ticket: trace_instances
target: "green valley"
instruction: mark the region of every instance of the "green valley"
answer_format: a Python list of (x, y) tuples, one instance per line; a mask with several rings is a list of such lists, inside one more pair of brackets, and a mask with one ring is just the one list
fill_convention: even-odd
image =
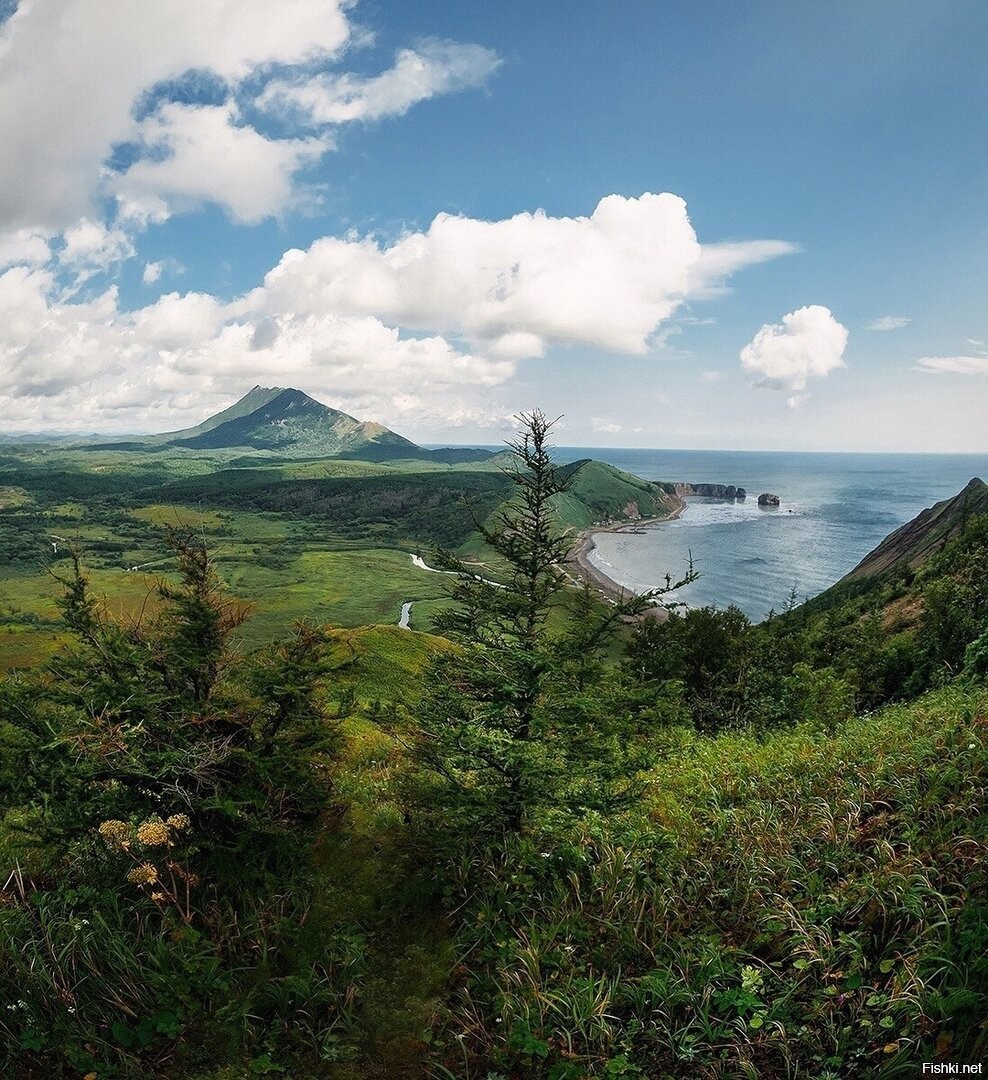
[[(511, 485), (503, 470), (510, 456), (481, 450), (427, 451), (387, 431), (325, 408), (299, 391), (255, 388), (232, 407), (189, 430), (128, 443), (34, 444), (6, 447), (0, 461), (0, 667), (18, 666), (45, 658), (62, 643), (54, 600), (60, 589), (57, 578), (73, 549), (80, 552), (97, 592), (118, 615), (134, 618), (146, 606), (157, 576), (173, 574), (176, 562), (167, 545), (168, 530), (193, 531), (207, 542), (219, 574), (234, 594), (256, 610), (237, 638), (252, 649), (287, 633), (297, 619), (349, 627), (397, 624), (403, 603), (413, 602), (412, 628), (425, 631), (447, 594), (445, 579), (415, 567), (411, 555), (441, 546), (486, 558), (476, 530), (505, 501)], [(556, 502), (561, 525), (577, 530), (602, 519), (666, 514), (672, 485), (654, 485), (598, 462), (582, 461), (566, 467), (573, 484)], [(397, 457), (379, 460), (385, 447)]]

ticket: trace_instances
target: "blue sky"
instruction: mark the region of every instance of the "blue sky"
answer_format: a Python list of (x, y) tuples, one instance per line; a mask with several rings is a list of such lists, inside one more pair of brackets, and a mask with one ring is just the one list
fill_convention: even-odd
[(986, 64), (988, 9), (982, 2), (756, 3), (353, 3), (330, 0), (174, 0), (164, 12), (130, 0), (27, 0), (0, 12), (0, 296), (0, 403), (8, 430), (161, 430), (195, 422), (257, 384), (297, 385), (324, 401), (423, 441), (497, 441), (531, 405), (565, 415), (560, 440), (571, 444), (680, 447), (985, 451), (988, 392)]

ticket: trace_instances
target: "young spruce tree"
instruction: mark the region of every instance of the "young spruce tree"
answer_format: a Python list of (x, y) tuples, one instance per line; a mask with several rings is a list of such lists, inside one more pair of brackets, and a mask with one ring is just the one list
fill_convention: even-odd
[[(573, 585), (564, 566), (574, 538), (559, 527), (554, 506), (570, 481), (553, 463), (547, 441), (553, 422), (538, 410), (518, 416), (523, 430), (509, 445), (515, 466), (505, 471), (513, 486), (512, 495), (479, 531), (498, 559), (490, 579), (449, 552), (437, 552), (438, 561), (457, 576), (450, 595), (455, 605), (437, 619), (437, 629), (461, 647), (435, 660), (419, 710), (418, 761), (441, 780), (439, 798), (448, 819), (469, 835), (527, 832), (541, 810), (548, 816), (567, 812), (574, 796), (574, 778), (589, 774), (615, 781), (626, 749), (614, 726), (588, 706), (603, 670), (593, 661), (620, 618), (641, 613), (661, 595), (684, 583), (608, 606), (593, 601), (588, 592), (573, 593), (568, 605), (562, 594)], [(605, 802), (607, 793), (598, 788), (597, 795)]]

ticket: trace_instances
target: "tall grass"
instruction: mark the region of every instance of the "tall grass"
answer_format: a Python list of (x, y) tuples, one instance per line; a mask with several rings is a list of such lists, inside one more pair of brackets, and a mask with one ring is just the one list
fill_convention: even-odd
[(521, 840), (496, 859), (478, 852), (463, 856), (456, 885), (463, 918), (458, 943), (463, 960), (452, 1019), (436, 1053), (437, 1075), (479, 1078), (494, 1074), (561, 1079), (594, 1076), (836, 1078), (849, 1075), (912, 1076), (918, 1060), (976, 1058), (985, 1052), (988, 1009), (988, 826), (988, 725), (985, 694), (950, 688), (908, 705), (850, 721), (831, 735), (809, 724), (762, 739), (739, 733), (708, 739), (684, 734), (666, 761), (650, 773), (644, 806), (619, 820), (589, 822), (579, 834)]

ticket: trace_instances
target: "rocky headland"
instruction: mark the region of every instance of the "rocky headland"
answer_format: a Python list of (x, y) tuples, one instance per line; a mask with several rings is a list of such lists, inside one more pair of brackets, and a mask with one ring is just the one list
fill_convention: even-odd
[(704, 483), (677, 483), (676, 488), (676, 494), (682, 497), (694, 496), (735, 501), (744, 501), (747, 493), (745, 488), (731, 485)]
[(972, 517), (988, 513), (988, 486), (979, 478), (974, 478), (956, 495), (922, 511), (917, 517), (889, 535), (851, 571), (841, 581), (872, 577), (903, 566), (915, 570), (952, 539), (962, 533)]

